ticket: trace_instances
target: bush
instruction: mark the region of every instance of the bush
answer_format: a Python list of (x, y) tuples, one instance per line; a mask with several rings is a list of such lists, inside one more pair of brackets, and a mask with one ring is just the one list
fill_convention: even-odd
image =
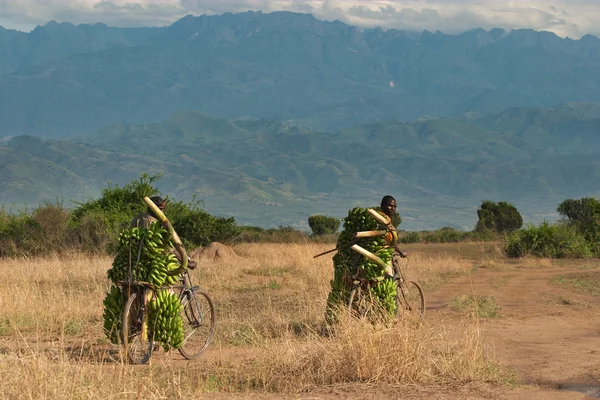
[(478, 221), (475, 230), (478, 231), (491, 230), (499, 233), (506, 232), (511, 232), (522, 227), (523, 221), (521, 214), (518, 211), (515, 206), (507, 202), (501, 202), (495, 203), (485, 199), (477, 211)]
[[(280, 226), (277, 228), (265, 228), (250, 226), (241, 226), (241, 233), (236, 238), (236, 242), (241, 243), (304, 243), (315, 240), (315, 237), (311, 238), (308, 233), (288, 226)], [(329, 237), (329, 235), (325, 235), (318, 238), (324, 238)]]
[(321, 215), (313, 215), (308, 218), (308, 223), (313, 235), (318, 236), (329, 234), (333, 234), (337, 232), (339, 228), (341, 221), (337, 218)]
[(413, 243), (417, 243), (421, 242), (421, 238), (418, 232), (409, 232), (401, 236), (401, 237), (399, 241), (402, 243), (406, 243), (408, 244)]
[(201, 209), (202, 203), (194, 198), (190, 204), (186, 204), (180, 201), (176, 202), (169, 202), (165, 211), (174, 228), (181, 238), (185, 247), (192, 248), (200, 246), (205, 246), (213, 242), (230, 243), (240, 234), (241, 230), (235, 223), (234, 218), (229, 218), (215, 217)]
[[(119, 232), (128, 226), (136, 214), (146, 211), (147, 207), (142, 197), (155, 195), (159, 191), (151, 185), (159, 176), (150, 176), (143, 174), (139, 180), (132, 181), (121, 188), (110, 184), (104, 189), (101, 198), (78, 204), (76, 210), (70, 211), (59, 205), (46, 204), (30, 213), (23, 211), (15, 216), (0, 211), (0, 256), (30, 255), (34, 256), (55, 252), (78, 250), (95, 253), (111, 253), (115, 251)], [(191, 203), (173, 202), (168, 204), (166, 213), (186, 247), (194, 247), (207, 244), (213, 241), (232, 242), (240, 232), (233, 218), (214, 217), (199, 207), (203, 204), (195, 199)]]
[(399, 241), (402, 243), (455, 243), (481, 241), (490, 241), (499, 240), (498, 236), (495, 232), (487, 230), (482, 232), (472, 231), (463, 231), (448, 227), (444, 227), (436, 231), (404, 232), (400, 232), (399, 237)]
[(584, 258), (593, 256), (594, 252), (592, 247), (582, 234), (572, 225), (563, 223), (551, 224), (545, 221), (538, 226), (530, 225), (526, 228), (512, 232), (507, 238), (505, 246), (505, 252), (510, 257), (521, 257), (526, 255), (530, 255), (538, 257), (563, 258), (568, 257), (580, 257)]

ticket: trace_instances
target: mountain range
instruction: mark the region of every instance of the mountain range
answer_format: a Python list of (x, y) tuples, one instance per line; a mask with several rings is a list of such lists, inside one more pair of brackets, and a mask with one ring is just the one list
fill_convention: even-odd
[(113, 28), (102, 24), (84, 25), (51, 22), (28, 33), (0, 29), (0, 136), (30, 134), (54, 137), (91, 132), (109, 124), (159, 122), (182, 110), (196, 110), (219, 118), (234, 119), (248, 116), (286, 121), (315, 130), (337, 131), (359, 125), (393, 119), (407, 121), (425, 117), (447, 117), (471, 111), (490, 112), (515, 107), (551, 107), (569, 102), (600, 102), (600, 39), (589, 34), (578, 40), (563, 39), (552, 33), (522, 29), (510, 31), (477, 29), (458, 35), (448, 35), (441, 32), (370, 29), (364, 30), (336, 21), (321, 21), (308, 14), (247, 12), (212, 16), (185, 17), (164, 28)]
[(5, 139), (0, 146), (3, 161), (0, 168), (5, 183), (0, 185), (0, 197), (10, 200), (26, 199), (29, 204), (51, 199), (69, 199), (80, 201), (97, 195), (107, 182), (122, 185), (144, 173), (163, 175), (157, 187), (174, 198), (188, 200), (195, 196), (203, 201), (207, 209), (219, 215), (234, 216), (239, 223), (270, 227), (282, 225), (306, 228), (308, 216), (317, 212), (342, 218), (352, 206), (374, 206), (385, 193), (397, 198), (405, 230), (432, 229), (448, 226), (470, 230), (476, 222), (476, 210), (483, 199), (512, 201), (530, 223), (552, 218), (556, 207), (563, 199), (598, 193), (600, 135), (600, 103), (571, 103), (557, 108), (516, 108), (497, 113), (481, 115), (468, 114), (452, 118), (423, 120), (409, 123), (391, 120), (335, 132), (319, 132), (278, 121), (259, 119), (224, 120), (193, 111), (181, 112), (160, 123), (114, 125), (76, 138), (53, 139), (22, 135)]
[(28, 33), (0, 29), (0, 197), (6, 208), (57, 200), (69, 203), (98, 196), (107, 182), (121, 185), (146, 173), (163, 173), (158, 185), (162, 192), (180, 200), (201, 199), (210, 213), (235, 217), (239, 223), (268, 227), (289, 226), (307, 228), (307, 216), (316, 213), (343, 217), (350, 207), (375, 205), (385, 193), (397, 198), (405, 230), (436, 229), (446, 225), (470, 230), (475, 225), (477, 207), (483, 199), (512, 201), (530, 222), (556, 218), (555, 207), (564, 199), (599, 194), (600, 40), (590, 34), (578, 40), (563, 39), (551, 33), (528, 30), (475, 30), (459, 34), (373, 29), (362, 30), (337, 21), (321, 21), (308, 14), (251, 12), (214, 16), (186, 17), (167, 27), (133, 29), (51, 22)]

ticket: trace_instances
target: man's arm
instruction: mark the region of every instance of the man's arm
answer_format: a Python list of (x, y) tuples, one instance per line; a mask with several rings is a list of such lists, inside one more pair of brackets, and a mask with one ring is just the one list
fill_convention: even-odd
[(396, 243), (394, 246), (395, 251), (403, 258), (409, 257), (407, 252), (400, 249), (400, 247), (399, 243)]

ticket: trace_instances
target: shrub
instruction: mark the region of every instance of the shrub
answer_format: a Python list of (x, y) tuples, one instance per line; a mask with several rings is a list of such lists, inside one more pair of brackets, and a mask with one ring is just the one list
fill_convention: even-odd
[(550, 224), (546, 220), (538, 226), (530, 225), (526, 228), (512, 232), (507, 238), (505, 246), (505, 252), (510, 257), (521, 257), (527, 255), (539, 257), (561, 258), (568, 257), (590, 257), (594, 254), (592, 248), (585, 238), (576, 228), (569, 224), (560, 223), (556, 224)]
[(234, 218), (214, 217), (201, 208), (202, 202), (194, 198), (189, 205), (180, 201), (176, 202), (169, 202), (165, 211), (173, 225), (174, 228), (181, 238), (185, 246), (191, 248), (207, 245), (212, 242), (231, 243), (234, 238), (240, 234), (241, 230), (235, 223)]
[(481, 232), (473, 231), (463, 231), (448, 227), (444, 227), (436, 231), (401, 232), (399, 241), (403, 243), (448, 243), (454, 243), (474, 241), (490, 241), (499, 240), (498, 235), (493, 231), (486, 230)]
[(417, 243), (421, 242), (421, 238), (418, 232), (408, 232), (401, 237), (400, 240), (401, 243), (406, 243), (408, 244), (413, 243)]
[(236, 242), (243, 243), (304, 243), (310, 241), (320, 240), (324, 238), (329, 238), (331, 235), (326, 235), (318, 237), (312, 237), (306, 232), (287, 226), (280, 226), (277, 228), (264, 228), (252, 226), (241, 226), (241, 233), (236, 238)]
[[(15, 216), (0, 211), (0, 256), (29, 255), (37, 255), (70, 250), (81, 250), (94, 253), (113, 253), (116, 247), (118, 236), (122, 229), (128, 227), (133, 217), (147, 209), (142, 197), (155, 195), (159, 191), (151, 185), (159, 176), (150, 176), (143, 174), (140, 179), (132, 181), (121, 188), (110, 184), (103, 190), (100, 198), (81, 203), (72, 211), (63, 208), (61, 204), (46, 204), (30, 213), (23, 211)], [(166, 213), (187, 247), (194, 247), (207, 244), (213, 241), (230, 242), (241, 232), (233, 218), (215, 217), (201, 209), (201, 202), (194, 199), (190, 204), (175, 202), (169, 203)]]

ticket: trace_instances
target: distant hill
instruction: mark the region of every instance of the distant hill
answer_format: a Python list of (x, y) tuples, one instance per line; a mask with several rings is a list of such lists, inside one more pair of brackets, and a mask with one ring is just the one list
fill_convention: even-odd
[[(59, 198), (80, 200), (97, 194), (107, 180), (120, 185), (138, 177), (143, 172), (165, 174), (158, 184), (162, 192), (178, 199), (189, 200), (195, 195), (204, 202), (208, 210), (219, 215), (234, 216), (239, 223), (267, 226), (290, 225), (307, 229), (307, 217), (316, 212), (342, 218), (351, 206), (374, 206), (385, 193), (397, 197), (405, 229), (431, 229), (449, 226), (472, 229), (476, 221), (476, 209), (483, 199), (513, 201), (528, 221), (539, 221), (544, 218), (556, 218), (555, 209), (562, 200), (599, 193), (600, 165), (600, 105), (591, 103), (570, 103), (556, 108), (514, 108), (498, 113), (476, 115), (472, 113), (453, 118), (431, 119), (407, 123), (391, 120), (334, 132), (321, 132), (295, 126), (287, 122), (246, 118), (233, 121), (213, 117), (193, 111), (180, 112), (160, 123), (114, 125), (90, 134), (63, 140), (47, 139), (31, 136), (18, 136), (0, 141), (0, 175), (8, 178), (0, 188), (0, 198), (18, 200), (31, 204), (41, 200)], [(14, 182), (27, 183), (17, 189)]]
[(119, 29), (100, 25), (79, 25), (50, 23), (27, 34), (0, 28), (0, 136), (30, 134), (54, 139), (94, 131), (108, 124), (142, 124), (162, 121), (181, 111), (194, 110), (227, 119), (247, 117), (285, 121), (314, 130), (334, 132), (360, 125), (395, 119), (401, 121), (454, 116), (469, 112), (497, 112), (512, 107), (550, 107), (569, 102), (600, 102), (600, 39), (589, 35), (579, 40), (563, 39), (551, 33), (528, 30), (474, 30), (459, 35), (379, 29), (361, 30), (338, 21), (326, 22), (305, 14), (248, 12), (215, 16), (185, 17), (167, 28)]

